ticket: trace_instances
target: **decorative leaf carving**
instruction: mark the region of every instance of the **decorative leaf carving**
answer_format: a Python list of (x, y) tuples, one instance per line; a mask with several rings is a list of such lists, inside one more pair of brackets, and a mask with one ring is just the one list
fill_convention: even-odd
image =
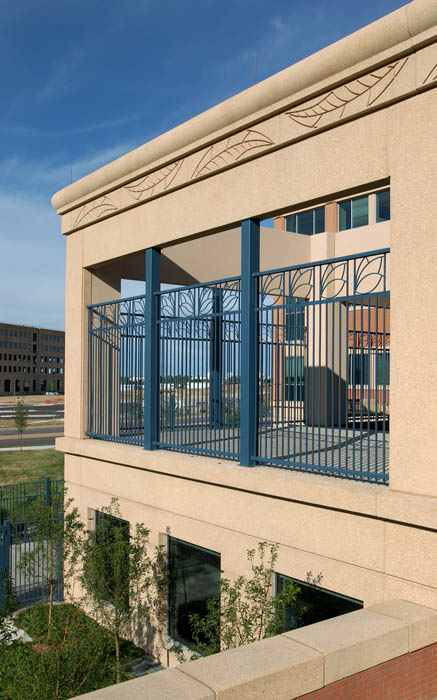
[(209, 147), (201, 158), (193, 172), (192, 179), (213, 171), (217, 169), (233, 163), (244, 157), (251, 151), (264, 148), (273, 145), (271, 139), (258, 131), (249, 129), (229, 137), (225, 142), (222, 141)]
[(364, 94), (368, 94), (367, 106), (371, 106), (387, 89), (395, 79), (408, 60), (404, 59), (377, 69), (366, 75), (352, 81), (331, 91), (308, 106), (286, 112), (287, 116), (300, 125), (312, 129), (322, 126), (326, 121), (330, 122), (336, 119), (342, 119), (346, 106)]
[(109, 197), (106, 195), (96, 200), (92, 201), (80, 208), (73, 225), (73, 229), (80, 225), (99, 218), (112, 211), (115, 211), (119, 208), (113, 203)]
[(134, 199), (139, 200), (146, 194), (151, 197), (158, 188), (162, 191), (168, 189), (175, 179), (179, 172), (184, 159), (181, 159), (165, 167), (151, 173), (150, 173), (143, 178), (124, 187)]
[(431, 69), (423, 81), (423, 84), (437, 80), (437, 62)]

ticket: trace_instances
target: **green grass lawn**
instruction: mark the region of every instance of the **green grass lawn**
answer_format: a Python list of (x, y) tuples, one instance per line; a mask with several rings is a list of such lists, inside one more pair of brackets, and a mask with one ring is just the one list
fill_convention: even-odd
[(42, 450), (16, 451), (0, 451), (0, 486), (22, 482), (33, 481), (39, 481), (47, 476), (53, 479), (62, 479), (64, 475), (64, 454), (53, 449), (40, 449)]
[[(49, 637), (47, 623), (47, 607), (39, 605), (19, 611), (16, 622), (18, 627), (25, 630), (33, 640), (29, 643), (15, 642), (0, 651), (0, 700), (63, 700), (115, 684), (116, 678), (114, 641), (104, 629), (100, 627), (80, 610), (70, 605), (63, 604), (53, 607), (53, 621)], [(127, 680), (133, 677), (128, 669), (129, 663), (144, 655), (144, 651), (123, 639), (120, 646), (121, 680)]]

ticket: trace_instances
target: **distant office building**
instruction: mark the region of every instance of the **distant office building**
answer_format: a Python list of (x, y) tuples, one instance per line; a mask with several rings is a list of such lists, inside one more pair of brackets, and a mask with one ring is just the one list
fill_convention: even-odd
[(37, 328), (30, 326), (22, 326), (5, 323), (0, 323), (0, 396), (44, 393), (48, 391), (64, 393), (64, 369), (65, 333), (61, 331)]

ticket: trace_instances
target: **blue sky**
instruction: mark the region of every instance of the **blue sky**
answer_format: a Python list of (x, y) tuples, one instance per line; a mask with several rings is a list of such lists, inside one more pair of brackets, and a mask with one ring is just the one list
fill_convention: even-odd
[(128, 151), (253, 84), (257, 56), (257, 82), (401, 6), (399, 0), (369, 0), (365, 3), (336, 0), (160, 0), (0, 0), (0, 283), (0, 321), (64, 329), (64, 239), (59, 233), (60, 221), (50, 204), (50, 196), (57, 190)]

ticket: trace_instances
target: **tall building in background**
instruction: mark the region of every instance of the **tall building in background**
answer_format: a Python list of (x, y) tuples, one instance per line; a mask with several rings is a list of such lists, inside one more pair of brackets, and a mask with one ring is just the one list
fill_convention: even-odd
[(64, 331), (37, 328), (6, 323), (0, 323), (0, 396), (12, 396), (38, 394), (49, 392), (64, 393), (64, 367), (65, 335)]

